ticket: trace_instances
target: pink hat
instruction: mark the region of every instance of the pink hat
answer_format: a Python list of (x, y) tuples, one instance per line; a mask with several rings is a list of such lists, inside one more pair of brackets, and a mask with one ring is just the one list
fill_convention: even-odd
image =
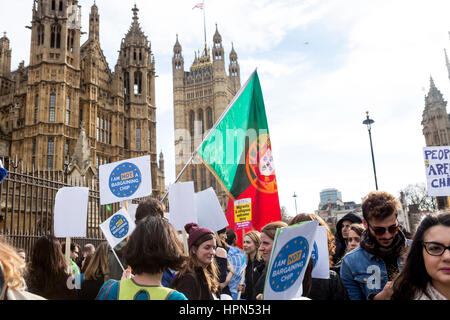
[(185, 229), (189, 236), (188, 240), (188, 244), (189, 250), (195, 242), (203, 236), (207, 234), (214, 234), (214, 232), (206, 228), (202, 228), (197, 225), (199, 224), (194, 223), (190, 223), (185, 225)]

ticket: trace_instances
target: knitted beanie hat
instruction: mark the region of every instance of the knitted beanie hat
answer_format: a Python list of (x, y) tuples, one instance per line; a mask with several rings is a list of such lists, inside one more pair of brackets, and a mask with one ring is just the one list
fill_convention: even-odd
[(193, 244), (195, 244), (198, 239), (207, 234), (214, 234), (214, 232), (206, 228), (202, 228), (197, 225), (199, 224), (194, 223), (190, 223), (185, 225), (185, 229), (186, 231), (189, 235), (188, 241), (188, 245), (189, 249), (191, 248)]

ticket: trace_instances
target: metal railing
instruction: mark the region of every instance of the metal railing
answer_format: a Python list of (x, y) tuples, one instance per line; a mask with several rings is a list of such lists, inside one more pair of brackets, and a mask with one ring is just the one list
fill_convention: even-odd
[(98, 225), (120, 209), (119, 203), (100, 206), (98, 180), (86, 182), (81, 179), (73, 179), (58, 171), (24, 170), (18, 161), (3, 159), (4, 167), (8, 170), (8, 174), (0, 185), (0, 235), (17, 248), (23, 248), (29, 255), (36, 240), (43, 235), (53, 234), (53, 220), (54, 202), (57, 191), (61, 188), (65, 187), (84, 186), (89, 187), (89, 196), (87, 222), (86, 238), (72, 240), (81, 245), (88, 243), (98, 244), (105, 239)]

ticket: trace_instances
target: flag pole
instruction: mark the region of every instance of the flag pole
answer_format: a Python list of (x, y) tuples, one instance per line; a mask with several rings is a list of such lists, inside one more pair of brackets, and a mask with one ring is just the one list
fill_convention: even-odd
[[(224, 111), (214, 125), (207, 133), (200, 144), (192, 154), (190, 158), (178, 175), (173, 183), (177, 183), (181, 176), (197, 154), (199, 149), (201, 148), (203, 144), (209, 137), (226, 115), (231, 108), (235, 102), (240, 96), (249, 83), (253, 76), (257, 71), (257, 69), (255, 69), (251, 74), (250, 76), (244, 85), (243, 85)], [(168, 194), (168, 190), (160, 201), (161, 202), (163, 202), (167, 196)]]

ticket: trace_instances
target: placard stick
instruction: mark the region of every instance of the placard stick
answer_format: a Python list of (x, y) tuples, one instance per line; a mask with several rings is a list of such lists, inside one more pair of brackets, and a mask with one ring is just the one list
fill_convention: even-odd
[(185, 252), (186, 255), (189, 256), (189, 251), (187, 239), (187, 234), (185, 230), (182, 230), (183, 240)]
[[(246, 272), (246, 268), (245, 270), (244, 268), (243, 273), (241, 280), (239, 284), (242, 285), (244, 284)], [(237, 300), (241, 300), (240, 299), (242, 292), (243, 291), (239, 291), (237, 298)]]
[(72, 266), (70, 262), (70, 257), (71, 249), (70, 251), (71, 243), (71, 239), (70, 237), (66, 237), (65, 246), (65, 258), (67, 265), (67, 267), (70, 272), (70, 274), (73, 274)]
[(124, 200), (124, 205), (125, 209), (127, 212), (128, 214), (128, 201), (126, 200)]
[(125, 269), (122, 264), (115, 251), (114, 248), (113, 248), (110, 246), (113, 253), (117, 260), (123, 271), (125, 271)]

